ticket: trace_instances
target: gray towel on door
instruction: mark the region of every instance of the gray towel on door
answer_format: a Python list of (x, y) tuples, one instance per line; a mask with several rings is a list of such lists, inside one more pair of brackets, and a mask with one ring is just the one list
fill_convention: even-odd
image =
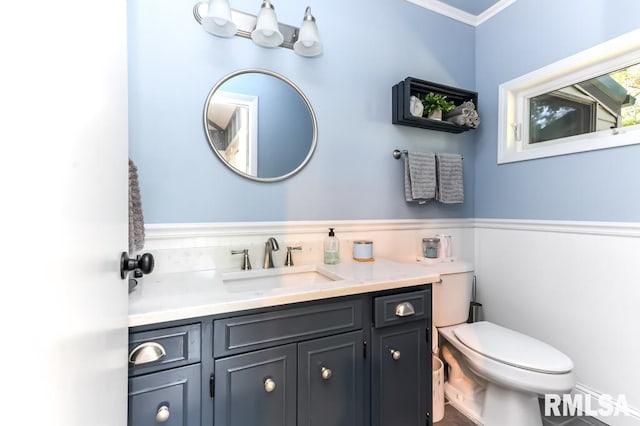
[(463, 174), (463, 159), (460, 154), (436, 153), (437, 174), (438, 178), (436, 199), (441, 202), (447, 204), (464, 203)]
[(405, 166), (404, 178), (405, 190), (405, 198), (407, 202), (415, 201), (422, 204), (431, 199), (435, 198), (436, 186), (436, 178), (435, 153), (410, 152), (405, 154), (404, 158)]
[(144, 219), (142, 209), (142, 205), (138, 177), (137, 168), (133, 162), (129, 159), (129, 186), (128, 190), (129, 212), (129, 252), (133, 253), (140, 250), (144, 247), (145, 234), (144, 225)]

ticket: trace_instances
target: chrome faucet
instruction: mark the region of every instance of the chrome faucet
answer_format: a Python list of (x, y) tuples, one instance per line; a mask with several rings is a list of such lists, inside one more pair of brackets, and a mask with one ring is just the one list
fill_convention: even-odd
[(287, 251), (286, 258), (284, 265), (287, 266), (294, 266), (292, 254), (292, 250), (302, 250), (302, 248), (301, 246), (298, 246), (294, 247), (287, 247)]
[(276, 239), (271, 237), (265, 242), (265, 254), (263, 267), (266, 269), (270, 268), (274, 268), (272, 253), (274, 251), (278, 251), (279, 247), (278, 243)]

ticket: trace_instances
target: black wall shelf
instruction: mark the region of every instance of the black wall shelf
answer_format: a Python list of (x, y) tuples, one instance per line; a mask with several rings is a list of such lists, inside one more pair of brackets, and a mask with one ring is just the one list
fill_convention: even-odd
[(413, 116), (410, 112), (410, 96), (416, 96), (421, 99), (430, 92), (446, 95), (457, 106), (467, 101), (471, 100), (477, 108), (478, 102), (478, 94), (474, 92), (431, 82), (410, 77), (407, 78), (392, 87), (392, 123), (396, 124), (454, 133), (460, 133), (473, 129), (472, 127), (462, 126), (442, 120), (435, 120), (424, 117)]

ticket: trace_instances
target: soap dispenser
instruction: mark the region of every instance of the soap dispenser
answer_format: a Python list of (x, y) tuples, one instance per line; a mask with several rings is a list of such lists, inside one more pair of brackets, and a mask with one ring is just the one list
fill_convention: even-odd
[(335, 264), (339, 263), (339, 241), (337, 237), (335, 237), (334, 228), (329, 228), (329, 232), (328, 236), (324, 239), (324, 264)]

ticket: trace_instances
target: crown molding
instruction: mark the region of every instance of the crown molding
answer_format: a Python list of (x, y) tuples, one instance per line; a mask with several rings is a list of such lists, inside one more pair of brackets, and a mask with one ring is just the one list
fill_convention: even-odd
[(409, 2), (443, 15), (459, 21), (468, 25), (476, 27), (483, 23), (517, 1), (518, 0), (501, 0), (477, 16), (456, 8), (438, 0), (406, 0)]

